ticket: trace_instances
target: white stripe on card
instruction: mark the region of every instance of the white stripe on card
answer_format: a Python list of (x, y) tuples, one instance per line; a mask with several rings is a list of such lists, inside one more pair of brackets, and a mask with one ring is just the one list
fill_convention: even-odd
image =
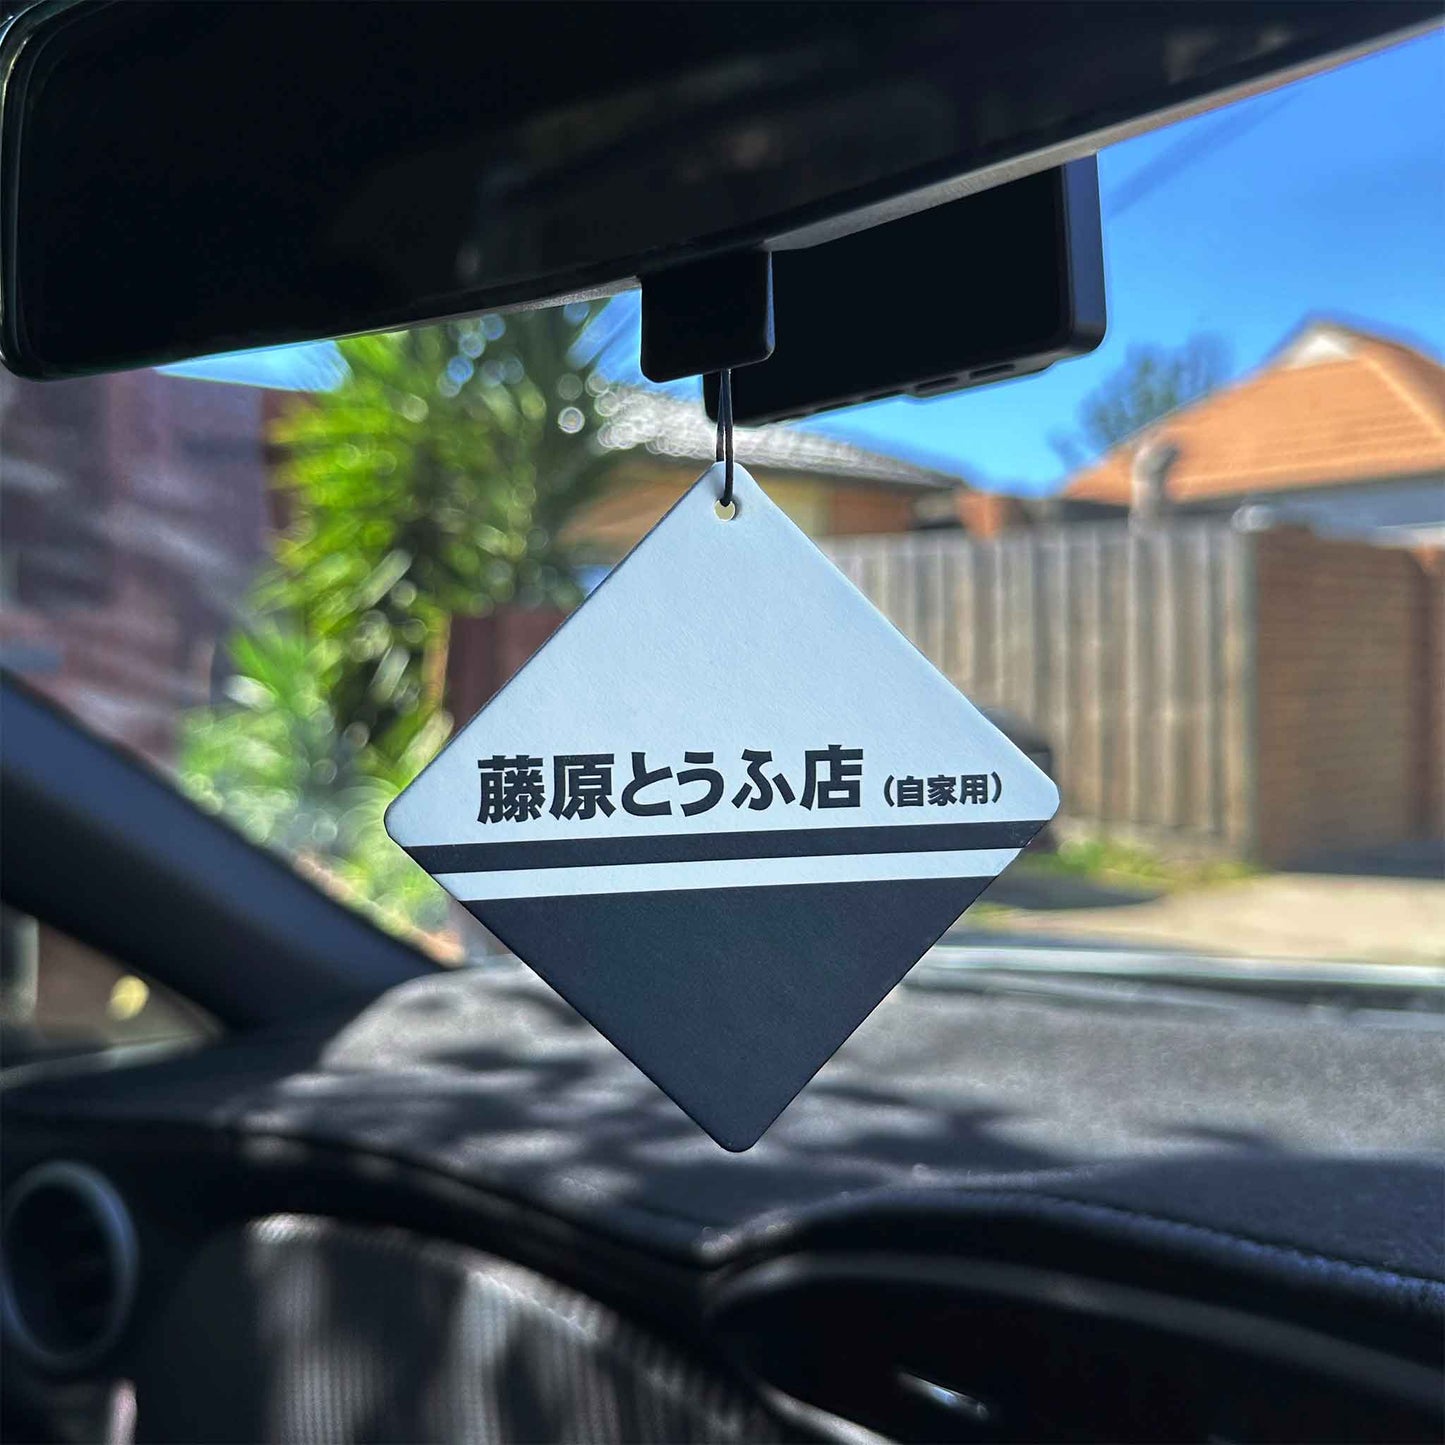
[(436, 874), (437, 881), (458, 900), (466, 902), (500, 899), (772, 886), (954, 878), (993, 878), (1012, 862), (1020, 849), (1003, 849), (717, 860)]

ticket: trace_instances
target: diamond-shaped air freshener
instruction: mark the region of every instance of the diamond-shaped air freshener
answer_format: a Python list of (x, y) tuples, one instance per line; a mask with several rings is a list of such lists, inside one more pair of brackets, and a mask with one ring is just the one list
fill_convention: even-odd
[(882, 617), (740, 467), (735, 469), (735, 517), (719, 518), (722, 465), (707, 472), (518, 674), (461, 731), (387, 811), (387, 829), (396, 842), (729, 1150), (749, 1148), (827, 1059), (1057, 810), (1057, 788)]

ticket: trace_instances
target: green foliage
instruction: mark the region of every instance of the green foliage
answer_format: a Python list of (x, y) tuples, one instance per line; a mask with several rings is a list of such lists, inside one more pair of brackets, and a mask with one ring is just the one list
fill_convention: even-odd
[(1175, 350), (1143, 346), (1131, 347), (1123, 366), (1103, 381), (1080, 404), (1078, 434), (1054, 433), (1049, 441), (1066, 465), (1073, 469), (1090, 455), (1105, 452), (1159, 418), (1217, 389), (1229, 371), (1227, 346), (1216, 336), (1197, 335)]
[(185, 787), (201, 805), (230, 817), (247, 835), (296, 859), (388, 927), (433, 929), (445, 920), (444, 895), (385, 838), (383, 809), (433, 755), (451, 728), (440, 698), (449, 618), (513, 602), (567, 603), (575, 597), (574, 560), (561, 535), (570, 516), (603, 487), (612, 460), (600, 445), (596, 353), (584, 336), (598, 308), (579, 305), (341, 341), (346, 376), (335, 390), (299, 400), (277, 425), (285, 530), (253, 600), (254, 621), (231, 641), (226, 704), (193, 712), (184, 723), (180, 766)]
[(1170, 891), (1177, 888), (1236, 881), (1252, 876), (1256, 871), (1250, 864), (1233, 859), (1176, 857), (1102, 835), (1064, 840), (1055, 852), (1028, 853), (1020, 862), (1026, 872), (1086, 878), (1108, 883), (1136, 885), (1153, 890)]
[(443, 894), (386, 839), (380, 820), (387, 804), (431, 758), (447, 736), (446, 715), (435, 712), (391, 758), (366, 745), (335, 711), (328, 692), (337, 675), (338, 649), (333, 642), (309, 640), (295, 628), (261, 623), (232, 639), (228, 705), (192, 711), (183, 721), (179, 763), (182, 786), (201, 807), (224, 815), (252, 840), (302, 861), (345, 890), (383, 922), (436, 927), (446, 918)]
[(301, 620), (308, 635), (339, 646), (331, 700), (338, 714), (390, 752), (393, 728), (435, 705), (448, 616), (483, 613), (502, 603), (574, 601), (573, 557), (561, 538), (565, 522), (604, 485), (611, 460), (598, 444), (597, 377), (583, 337), (596, 308), (579, 305), (340, 341), (347, 374), (338, 389), (300, 402), (278, 423), (273, 437), (285, 450), (281, 479), (292, 519), (277, 548), (276, 569), (261, 596), (263, 606)]

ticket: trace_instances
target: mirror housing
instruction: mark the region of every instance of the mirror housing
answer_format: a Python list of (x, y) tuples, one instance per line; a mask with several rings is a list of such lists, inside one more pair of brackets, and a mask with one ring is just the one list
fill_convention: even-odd
[(28, 378), (75, 376), (620, 291), (643, 274), (735, 249), (802, 249), (1091, 154), (1107, 143), (1349, 58), (1436, 23), (1435, 0), (1273, 0), (1071, 6), (1027, 0), (1001, 4), (694, 4), (553, 6), (380, 1), (348, 6), (276, 0), (199, 7), (184, 0), (43, 0), (11, 18), (0, 47), (0, 359)]

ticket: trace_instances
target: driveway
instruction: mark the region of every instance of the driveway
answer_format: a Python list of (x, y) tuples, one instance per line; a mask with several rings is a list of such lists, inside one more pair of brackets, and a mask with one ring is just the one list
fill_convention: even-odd
[(1122, 944), (1188, 950), (1223, 955), (1445, 965), (1445, 882), (1437, 878), (1366, 877), (1317, 873), (1282, 873), (1230, 883), (1208, 885), (1125, 902), (1108, 897), (1060, 898), (1039, 878), (1023, 890), (1011, 890), (1006, 879), (985, 897), (998, 906), (976, 922), (966, 914), (953, 938), (979, 931), (1021, 933), (1043, 940), (1116, 941)]

